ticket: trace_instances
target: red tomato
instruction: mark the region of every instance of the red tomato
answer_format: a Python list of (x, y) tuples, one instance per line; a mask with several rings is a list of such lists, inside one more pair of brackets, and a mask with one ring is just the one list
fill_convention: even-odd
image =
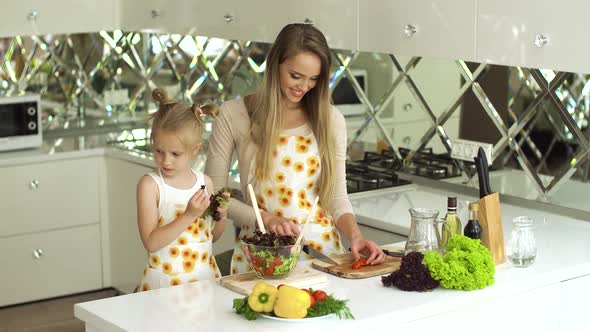
[(309, 290), (310, 289), (300, 289), (306, 292), (306, 294), (307, 292), (310, 298), (311, 306), (311, 307), (315, 306), (316, 302), (316, 300), (312, 294)]
[(362, 268), (362, 267), (367, 265), (366, 260), (366, 259), (362, 257), (352, 263), (352, 269), (358, 269)]
[(313, 293), (313, 297), (314, 297), (316, 301), (325, 301), (327, 299), (327, 295), (324, 291), (320, 290), (315, 290)]

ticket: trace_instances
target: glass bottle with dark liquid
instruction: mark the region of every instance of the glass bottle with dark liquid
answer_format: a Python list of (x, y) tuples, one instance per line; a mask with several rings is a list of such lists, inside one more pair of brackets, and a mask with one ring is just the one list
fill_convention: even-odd
[(470, 217), (464, 229), (464, 235), (470, 238), (475, 239), (481, 239), (482, 234), (482, 230), (481, 226), (479, 222), (479, 205), (476, 201), (469, 204)]

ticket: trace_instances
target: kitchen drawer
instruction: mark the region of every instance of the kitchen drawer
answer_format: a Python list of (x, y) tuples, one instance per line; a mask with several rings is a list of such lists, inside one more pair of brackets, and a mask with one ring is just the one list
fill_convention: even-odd
[[(11, 1), (2, 7), (2, 18), (0, 22), (0, 37), (20, 35), (40, 35), (52, 33), (70, 33), (93, 32), (104, 30), (109, 31), (118, 28), (117, 7), (117, 0), (109, 0), (98, 1), (90, 0), (55, 0), (49, 1), (27, 0)], [(35, 19), (29, 19), (29, 15), (34, 12), (36, 13)]]
[[(285, 13), (288, 15), (284, 20), (284, 25), (294, 22), (303, 23), (313, 23), (325, 36), (330, 47), (334, 49), (347, 49), (354, 50), (358, 49), (358, 4), (359, 0), (301, 0), (297, 2), (284, 2), (282, 11), (276, 14)], [(279, 30), (275, 31), (278, 35)]]
[(272, 0), (253, 0), (245, 1), (223, 0), (218, 0), (214, 1), (198, 1), (196, 5), (196, 10), (194, 14), (197, 28), (195, 34), (202, 36), (214, 37), (227, 39), (248, 40), (263, 42), (272, 42), (282, 27), (287, 23), (288, 14), (284, 9), (284, 2)]
[[(369, 51), (450, 59), (474, 60), (476, 47), (476, 0), (456, 0), (452, 1), (440, 0), (424, 0), (418, 1), (396, 0), (367, 0), (359, 2), (359, 42), (361, 51)], [(411, 29), (405, 29), (411, 26), (415, 27), (415, 32), (411, 34)]]
[[(557, 3), (553, 1), (525, 0), (514, 1), (506, 0), (478, 0), (478, 33), (477, 62), (522, 66), (536, 68), (546, 68), (578, 72), (590, 72), (590, 63), (587, 55), (590, 48), (586, 42), (587, 32), (579, 23), (587, 21), (588, 11), (588, 2), (584, 0), (567, 0)], [(545, 35), (549, 41), (544, 45), (535, 45), (536, 35)]]
[(64, 230), (11, 237), (0, 238), (0, 264), (1, 268), (0, 297), (0, 306), (8, 305), (102, 288), (102, 279), (100, 245), (100, 234), (98, 225), (92, 225)]
[(0, 223), (0, 236), (6, 236), (29, 232), (34, 232), (77, 225), (97, 223), (99, 219), (98, 170), (98, 163), (95, 158), (72, 160), (62, 160), (31, 165), (6, 167), (0, 168), (1, 198), (0, 208), (3, 214), (3, 219)]

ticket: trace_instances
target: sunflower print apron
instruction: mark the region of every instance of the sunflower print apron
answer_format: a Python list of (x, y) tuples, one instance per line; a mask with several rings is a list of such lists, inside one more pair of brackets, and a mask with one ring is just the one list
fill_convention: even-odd
[[(206, 279), (215, 279), (221, 277), (212, 249), (212, 230), (215, 223), (209, 215), (206, 219), (198, 218), (174, 241), (156, 252), (148, 253), (148, 263), (144, 270), (139, 290), (143, 291), (193, 282)], [(157, 183), (160, 195), (160, 200), (158, 208), (159, 217), (158, 228), (173, 221), (185, 211), (187, 202), (205, 183), (204, 174), (193, 171), (197, 178), (195, 184), (189, 189), (183, 190), (175, 188), (166, 184), (158, 169), (158, 173), (148, 173)]]
[[(306, 136), (280, 136), (277, 147), (273, 153), (274, 164), (270, 180), (254, 183), (254, 189), (259, 207), (275, 215), (289, 219), (296, 223), (301, 229), (318, 194), (318, 184), (321, 166), (318, 146), (314, 135), (311, 133)], [(323, 209), (320, 201), (306, 230), (305, 238), (309, 246), (328, 255), (334, 255), (344, 253), (339, 233), (329, 212)], [(231, 263), (231, 274), (243, 273), (251, 270), (240, 246), (241, 239), (254, 231), (253, 226), (244, 225), (237, 239)], [(302, 253), (300, 260), (307, 260), (312, 259), (309, 255)], [(251, 171), (256, 168), (250, 167)]]

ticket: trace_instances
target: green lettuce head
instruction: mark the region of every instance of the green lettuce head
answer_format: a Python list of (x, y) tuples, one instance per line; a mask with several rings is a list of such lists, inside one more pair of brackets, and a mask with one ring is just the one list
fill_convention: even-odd
[(437, 252), (429, 252), (425, 254), (424, 261), (432, 276), (435, 280), (439, 280), (442, 287), (446, 288), (464, 290), (474, 290), (484, 288), (494, 283), (495, 267), (492, 257), (488, 249), (482, 245), (480, 240), (474, 240), (462, 235), (454, 235), (449, 241), (446, 254), (443, 256)]

